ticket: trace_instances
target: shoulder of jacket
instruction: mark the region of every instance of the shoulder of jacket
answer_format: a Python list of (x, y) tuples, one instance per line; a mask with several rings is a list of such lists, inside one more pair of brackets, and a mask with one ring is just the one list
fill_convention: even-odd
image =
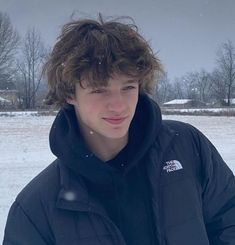
[(40, 199), (51, 199), (56, 198), (60, 185), (59, 184), (59, 176), (58, 161), (57, 159), (54, 161), (47, 167), (43, 170), (26, 185), (18, 195), (16, 199), (20, 206), (24, 207), (28, 206), (28, 207), (32, 206), (32, 204), (43, 200)]
[(200, 132), (201, 131), (192, 125), (188, 123), (183, 122), (174, 120), (163, 120), (162, 122), (163, 128), (165, 128), (167, 130), (173, 131), (179, 134), (180, 135), (190, 134), (194, 136), (195, 136), (199, 137), (197, 136), (204, 135)]
[(163, 120), (163, 124), (162, 122), (163, 127), (166, 131), (170, 131), (177, 135), (179, 139), (183, 142), (183, 141), (188, 142), (193, 142), (199, 149), (201, 146), (202, 145), (209, 145), (211, 144), (207, 137), (197, 128), (192, 125), (191, 124), (179, 121), (171, 120)]
[(162, 120), (162, 124), (165, 126), (174, 130), (181, 131), (187, 129), (189, 129), (193, 127), (191, 124), (180, 121), (172, 120)]

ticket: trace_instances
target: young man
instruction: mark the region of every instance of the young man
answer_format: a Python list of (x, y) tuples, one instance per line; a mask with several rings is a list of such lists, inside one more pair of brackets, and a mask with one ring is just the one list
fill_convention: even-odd
[(190, 125), (174, 121), (162, 121), (158, 105), (147, 95), (154, 86), (155, 75), (161, 71), (160, 63), (145, 40), (140, 36), (135, 26), (115, 21), (98, 21), (87, 19), (72, 22), (64, 26), (62, 33), (57, 42), (45, 67), (50, 89), (47, 102), (58, 104), (61, 108), (52, 126), (50, 134), (50, 146), (57, 159), (25, 187), (17, 197), (10, 210), (5, 230), (4, 245), (151, 245), (235, 245), (235, 184), (234, 175), (224, 162), (214, 147), (203, 134)]

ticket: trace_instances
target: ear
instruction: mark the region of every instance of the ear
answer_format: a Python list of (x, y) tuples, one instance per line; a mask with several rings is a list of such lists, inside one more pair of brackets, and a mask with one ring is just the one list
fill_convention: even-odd
[(68, 98), (67, 97), (66, 102), (69, 104), (74, 105), (75, 103), (75, 99), (72, 97)]

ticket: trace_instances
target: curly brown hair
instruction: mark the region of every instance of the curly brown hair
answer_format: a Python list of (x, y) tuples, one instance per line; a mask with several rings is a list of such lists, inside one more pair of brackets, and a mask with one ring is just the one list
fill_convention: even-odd
[(151, 93), (156, 80), (156, 75), (162, 72), (162, 67), (160, 61), (154, 54), (147, 41), (138, 33), (138, 29), (131, 18), (127, 17), (133, 22), (131, 24), (121, 23), (119, 19), (108, 21), (104, 21), (100, 14), (98, 20), (86, 19), (75, 21), (65, 24), (59, 37), (57, 42), (54, 47), (47, 62), (44, 66), (44, 73), (48, 78), (49, 91), (46, 100), (46, 104), (54, 104), (58, 106), (62, 106), (66, 104), (66, 99), (74, 97), (75, 91), (75, 85), (78, 81), (81, 85), (83, 79), (89, 82), (89, 85), (95, 87), (102, 86), (106, 86), (110, 77), (114, 74), (123, 74), (138, 79), (141, 92)]

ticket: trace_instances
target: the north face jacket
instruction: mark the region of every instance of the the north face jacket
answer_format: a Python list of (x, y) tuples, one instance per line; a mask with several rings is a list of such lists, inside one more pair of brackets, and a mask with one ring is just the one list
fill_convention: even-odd
[[(148, 129), (143, 145), (144, 150), (136, 155), (126, 172), (131, 171), (131, 167), (144, 159), (152, 195), (152, 208), (155, 222), (156, 244), (165, 245), (235, 245), (235, 182), (234, 175), (224, 162), (214, 147), (205, 136), (192, 126), (184, 123), (173, 121), (162, 121), (158, 106), (146, 96), (140, 96), (136, 114), (138, 118)], [(120, 231), (108, 216), (104, 207), (89, 195), (84, 180), (84, 175), (91, 175), (99, 182), (99, 173), (92, 171), (92, 165), (89, 173), (83, 168), (84, 164), (89, 164), (89, 154), (80, 157), (76, 165), (72, 160), (71, 152), (76, 153), (76, 149), (72, 151), (65, 147), (58, 152), (54, 144), (59, 138), (63, 146), (62, 138), (65, 141), (74, 137), (74, 133), (68, 124), (68, 119), (66, 114), (62, 109), (57, 116), (51, 130), (51, 148), (58, 158), (27, 185), (17, 197), (10, 210), (6, 226), (3, 245), (120, 245), (125, 245), (126, 243)], [(57, 123), (62, 120), (64, 126), (57, 131)], [(145, 149), (145, 143), (149, 138), (153, 139)], [(144, 112), (138, 113), (140, 107)], [(102, 172), (102, 167), (97, 168)], [(138, 130), (146, 130), (144, 127)], [(73, 143), (69, 146), (73, 149)]]

